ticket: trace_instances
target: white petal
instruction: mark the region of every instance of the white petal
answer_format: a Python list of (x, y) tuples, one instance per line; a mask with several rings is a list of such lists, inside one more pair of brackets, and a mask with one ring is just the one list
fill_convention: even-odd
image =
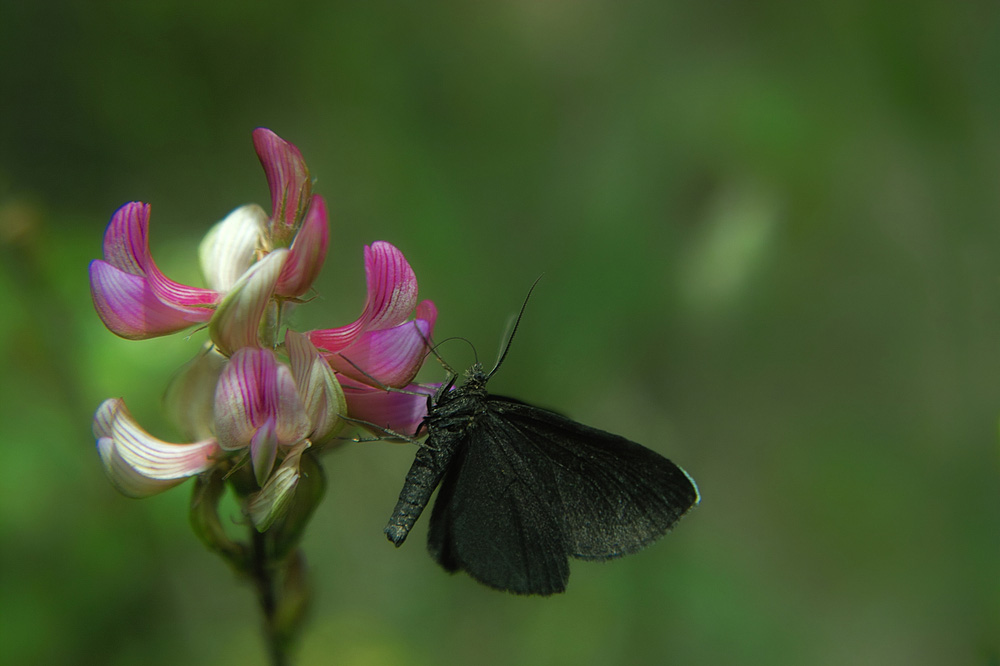
[(164, 398), (166, 410), (183, 435), (193, 440), (209, 439), (214, 434), (214, 397), (219, 376), (226, 363), (226, 358), (217, 352), (210, 343), (206, 343), (206, 347), (193, 359), (180, 369), (170, 381)]
[(250, 501), (248, 507), (249, 515), (257, 530), (263, 532), (288, 509), (300, 477), (299, 463), (303, 451), (310, 446), (309, 440), (304, 440), (290, 450), (282, 463), (259, 492)]
[(285, 248), (270, 253), (244, 273), (227, 296), (220, 302), (209, 324), (209, 329), (212, 340), (224, 355), (229, 356), (237, 349), (258, 346), (258, 331), (262, 317), (273, 294), (276, 282), (288, 252)]
[(344, 393), (333, 370), (310, 341), (303, 335), (289, 329), (286, 333), (285, 342), (297, 388), (311, 425), (310, 438), (317, 444), (322, 443), (338, 431), (346, 423), (339, 417), (347, 411)]
[(123, 493), (136, 497), (144, 496), (161, 491), (207, 469), (213, 465), (220, 450), (214, 438), (189, 444), (176, 444), (157, 439), (142, 429), (135, 421), (121, 399), (110, 399), (103, 402), (95, 415), (94, 428), (98, 449), (107, 472), (112, 481)]
[(213, 226), (203, 240), (199, 248), (199, 256), (207, 284), (213, 289), (224, 293), (229, 291), (254, 262), (268, 219), (267, 213), (257, 204), (249, 204), (236, 209), (220, 222)]

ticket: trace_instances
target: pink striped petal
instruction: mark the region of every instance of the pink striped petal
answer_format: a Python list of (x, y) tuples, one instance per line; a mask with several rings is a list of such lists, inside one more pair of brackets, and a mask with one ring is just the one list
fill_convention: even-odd
[(309, 421), (298, 395), (289, 368), (278, 363), (274, 353), (267, 349), (248, 347), (236, 351), (220, 376), (215, 395), (215, 431), (222, 449), (235, 450), (251, 446), (262, 428), (271, 428), (277, 445), (288, 446), (304, 439), (310, 431)]
[(113, 266), (131, 274), (141, 276), (145, 275), (145, 263), (149, 253), (147, 236), (150, 211), (149, 203), (131, 202), (119, 208), (113, 215), (105, 232), (103, 248), (104, 259)]
[(192, 307), (173, 304), (159, 300), (146, 278), (126, 272), (104, 261), (94, 259), (89, 266), (91, 292), (96, 311), (103, 322), (113, 333), (128, 339), (145, 339), (172, 333), (212, 318), (213, 310), (206, 307)]
[(427, 343), (432, 331), (433, 321), (419, 319), (401, 324), (392, 328), (365, 333), (353, 344), (336, 354), (325, 355), (331, 366), (341, 374), (364, 383), (396, 387), (409, 383), (422, 365), (427, 351)]
[(363, 311), (358, 320), (343, 327), (311, 331), (306, 334), (314, 345), (321, 350), (329, 352), (338, 352), (349, 346), (366, 331), (389, 328), (404, 322), (413, 310), (417, 300), (417, 283), (415, 275), (402, 253), (392, 245), (382, 240), (365, 247), (365, 264), (367, 283), (367, 300)]
[(200, 244), (199, 255), (202, 269), (207, 283), (211, 288), (224, 293), (229, 291), (256, 260), (256, 253), (262, 244), (262, 239), (268, 219), (267, 215), (261, 207), (255, 204), (249, 204), (236, 209), (225, 218), (213, 226)]
[(311, 423), (300, 396), (290, 368), (282, 363), (277, 365), (275, 406), (276, 416), (276, 432), (280, 446), (289, 446), (297, 443), (308, 436), (311, 430)]
[(273, 294), (275, 285), (289, 250), (282, 249), (273, 251), (249, 269), (219, 304), (209, 323), (210, 337), (222, 354), (229, 356), (236, 350), (245, 347), (257, 346), (260, 323)]
[(246, 348), (236, 351), (220, 375), (215, 394), (215, 429), (221, 449), (235, 450), (247, 447), (259, 427), (267, 420), (268, 412), (266, 403), (275, 388), (277, 363), (270, 349)]
[(122, 399), (108, 399), (100, 406), (95, 415), (93, 428), (99, 451), (107, 473), (113, 484), (123, 493), (132, 497), (142, 497), (157, 493), (181, 482), (188, 477), (199, 473), (211, 467), (221, 452), (215, 438), (189, 444), (174, 444), (157, 439), (141, 428), (128, 411)]
[[(382, 390), (359, 384), (343, 383), (350, 416), (406, 436), (417, 436), (417, 430), (427, 413), (427, 398), (437, 391), (439, 385), (428, 385), (412, 384), (404, 388), (408, 393)], [(376, 435), (384, 436), (385, 432), (377, 428), (368, 428)]]
[(310, 288), (323, 266), (329, 241), (329, 228), (327, 208), (322, 197), (314, 195), (305, 218), (292, 243), (289, 254), (278, 280), (275, 293), (287, 297), (298, 297), (304, 295)]
[(123, 206), (116, 211), (105, 233), (104, 244), (104, 258), (110, 264), (127, 273), (147, 277), (153, 294), (164, 303), (180, 306), (212, 305), (218, 301), (219, 294), (214, 290), (191, 287), (169, 280), (157, 267), (150, 253), (148, 243), (148, 227), (150, 208), (148, 204), (133, 202)]
[(294, 145), (282, 139), (269, 129), (259, 128), (253, 131), (254, 146), (266, 175), (272, 199), (271, 236), (276, 247), (287, 247), (292, 240), (299, 221), (302, 217), (308, 204), (311, 191), (311, 181), (308, 169), (300, 152)]

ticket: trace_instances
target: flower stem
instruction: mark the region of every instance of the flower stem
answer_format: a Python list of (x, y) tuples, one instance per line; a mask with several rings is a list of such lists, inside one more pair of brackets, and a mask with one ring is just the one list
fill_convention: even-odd
[(275, 578), (276, 566), (270, 561), (267, 535), (251, 528), (252, 552), (251, 569), (250, 573), (256, 585), (259, 603), (264, 617), (265, 633), (272, 666), (288, 666), (288, 648), (290, 635), (279, 626), (278, 619), (279, 601)]

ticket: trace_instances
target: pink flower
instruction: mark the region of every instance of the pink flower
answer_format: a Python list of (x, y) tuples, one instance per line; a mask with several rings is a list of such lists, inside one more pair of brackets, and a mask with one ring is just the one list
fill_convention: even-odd
[[(400, 251), (388, 242), (379, 241), (365, 248), (365, 266), (367, 282), (367, 300), (359, 320), (342, 327), (310, 331), (305, 334), (337, 372), (360, 383), (381, 388), (385, 386), (400, 387), (409, 383), (419, 369), (427, 352), (427, 342), (431, 336), (437, 313), (434, 303), (428, 300), (417, 303), (417, 280), (411, 268)], [(409, 320), (415, 309), (415, 319)]]
[[(192, 287), (171, 281), (156, 267), (148, 245), (149, 205), (137, 202), (126, 204), (115, 213), (105, 233), (103, 260), (94, 260), (90, 266), (91, 291), (97, 313), (112, 332), (129, 339), (144, 339), (172, 333), (212, 319), (217, 306), (261, 257), (273, 255), (273, 248), (282, 248), (283, 261), (268, 288), (263, 306), (273, 297), (295, 299), (309, 291), (324, 262), (330, 236), (326, 204), (319, 195), (309, 196), (311, 184), (299, 150), (267, 129), (255, 130), (254, 141), (271, 189), (273, 214), (270, 220), (258, 205), (241, 206), (210, 230), (199, 251), (203, 270), (211, 289)], [(239, 322), (243, 329), (236, 338), (241, 342), (255, 335), (259, 319)]]
[[(426, 394), (434, 390), (410, 383), (423, 363), (437, 314), (435, 305), (428, 300), (417, 303), (417, 283), (415, 275), (401, 252), (388, 242), (379, 241), (364, 249), (368, 299), (357, 322), (338, 328), (310, 331), (305, 334), (341, 377), (350, 413), (354, 417), (405, 435), (413, 435), (426, 412)], [(387, 391), (386, 387), (401, 387), (416, 394)]]
[(96, 260), (90, 263), (91, 290), (96, 310), (107, 327), (116, 334), (129, 339), (143, 339), (171, 333), (210, 320), (220, 296), (216, 291), (185, 286), (167, 279), (157, 267), (150, 254), (148, 244), (149, 204), (134, 202), (125, 205), (115, 213), (105, 233), (104, 246), (104, 260)]
[(248, 347), (237, 350), (221, 373), (215, 392), (214, 425), (220, 448), (228, 452), (248, 448), (258, 485), (263, 486), (270, 474), (279, 451), (284, 452), (308, 438), (315, 444), (327, 441), (344, 424), (340, 417), (346, 410), (344, 394), (334, 374), (315, 348), (305, 337), (293, 331), (287, 331), (285, 341), (290, 360), (290, 366), (280, 362), (272, 350)]

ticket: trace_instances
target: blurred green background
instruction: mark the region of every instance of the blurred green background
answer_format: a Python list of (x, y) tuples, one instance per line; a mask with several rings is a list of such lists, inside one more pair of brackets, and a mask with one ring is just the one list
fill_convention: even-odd
[[(413, 454), (407, 447), (380, 442), (347, 446), (325, 458), (330, 488), (304, 542), (318, 596), (299, 654), (300, 664), (996, 664), (1000, 656), (1000, 488), (997, 435), (1000, 387), (1000, 6), (993, 2), (648, 2), (342, 3), (318, 2), (0, 2), (0, 354), (0, 440), (5, 477), (0, 487), (0, 662), (14, 664), (264, 664), (254, 595), (195, 540), (186, 523), (189, 485), (144, 501), (123, 499), (104, 479), (90, 432), (90, 415), (103, 398), (123, 395), (140, 422), (166, 440), (177, 437), (160, 410), (163, 390), (173, 371), (194, 354), (206, 333), (128, 343), (105, 330), (92, 310), (85, 271), (113, 211), (128, 200), (151, 202), (153, 255), (170, 277), (199, 285), (195, 246), (209, 226), (239, 204), (270, 201), (249, 133), (265, 125), (300, 147), (332, 212), (332, 242), (317, 301), (298, 311), (300, 329), (341, 325), (356, 318), (363, 300), (362, 244), (385, 238), (403, 249), (440, 314), (436, 337), (466, 336), (488, 360), (534, 278), (544, 273), (510, 355), (491, 387), (640, 441), (682, 464), (698, 480), (704, 501), (672, 535), (638, 555), (606, 565), (575, 562), (568, 593), (552, 600), (510, 597), (438, 570), (422, 548), (426, 520), (399, 552), (381, 534)], [(441, 351), (457, 367), (472, 362), (468, 347), (452, 342)], [(441, 370), (429, 363), (423, 378), (441, 380)]]

